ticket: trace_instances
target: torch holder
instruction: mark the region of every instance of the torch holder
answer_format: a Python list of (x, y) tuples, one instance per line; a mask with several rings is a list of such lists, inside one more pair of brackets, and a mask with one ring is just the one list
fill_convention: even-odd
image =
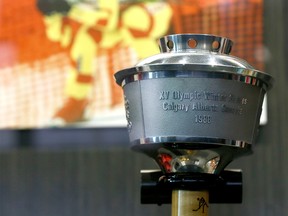
[(142, 170), (141, 175), (142, 182), (141, 183), (141, 204), (156, 204), (160, 205), (165, 204), (171, 204), (172, 191), (175, 190), (203, 191), (209, 191), (209, 203), (242, 203), (242, 172), (239, 170), (226, 170), (222, 171), (220, 175), (209, 174), (203, 173), (176, 173), (164, 174), (160, 171)]

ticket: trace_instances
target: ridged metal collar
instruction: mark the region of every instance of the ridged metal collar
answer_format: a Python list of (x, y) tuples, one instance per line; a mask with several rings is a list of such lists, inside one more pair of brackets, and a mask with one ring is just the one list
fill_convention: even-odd
[(186, 51), (186, 52), (198, 50), (207, 51), (224, 54), (229, 54), (231, 51), (233, 43), (230, 39), (222, 37), (214, 36), (214, 35), (192, 34), (177, 34), (173, 35), (169, 35), (159, 39), (159, 44), (161, 53), (169, 52), (173, 52)]
[[(197, 74), (202, 73), (202, 78), (215, 78), (215, 73), (223, 74), (223, 73), (256, 79), (263, 83), (266, 87), (264, 88), (268, 89), (272, 86), (273, 80), (269, 74), (256, 70), (244, 60), (230, 55), (229, 54), (232, 48), (233, 42), (229, 39), (212, 35), (188, 34), (178, 34), (174, 35), (169, 35), (159, 39), (159, 45), (161, 53), (142, 60), (134, 67), (128, 68), (115, 73), (116, 83), (122, 87), (130, 82), (141, 80), (145, 77), (151, 79), (155, 79), (160, 72), (166, 71), (167, 76), (163, 76), (160, 78), (166, 78), (183, 76), (183, 71), (185, 71), (186, 77), (192, 78)], [(155, 73), (155, 76), (151, 75), (151, 73)]]

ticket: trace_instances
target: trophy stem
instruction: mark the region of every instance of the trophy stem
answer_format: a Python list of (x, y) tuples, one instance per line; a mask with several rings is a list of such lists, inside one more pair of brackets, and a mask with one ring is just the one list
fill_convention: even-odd
[(172, 216), (208, 216), (208, 212), (209, 206), (208, 201), (209, 203), (209, 192), (207, 191), (200, 191), (180, 190), (173, 190), (172, 193)]

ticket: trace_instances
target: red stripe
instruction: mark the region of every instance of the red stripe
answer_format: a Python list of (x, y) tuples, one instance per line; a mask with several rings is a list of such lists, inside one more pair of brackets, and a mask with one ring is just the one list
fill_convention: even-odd
[(90, 84), (92, 83), (94, 79), (93, 76), (89, 75), (79, 74), (77, 76), (77, 82), (80, 83)]

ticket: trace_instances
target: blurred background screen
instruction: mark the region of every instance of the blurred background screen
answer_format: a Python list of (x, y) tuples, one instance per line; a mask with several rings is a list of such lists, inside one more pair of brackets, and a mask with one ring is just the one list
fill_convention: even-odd
[(174, 0), (158, 1), (78, 0), (31, 0), (19, 1), (1, 0), (0, 7), (0, 128), (38, 128), (60, 126), (92, 127), (96, 126), (105, 127), (125, 126), (125, 118), (122, 91), (115, 83), (113, 76), (115, 72), (125, 68), (134, 66), (139, 60), (158, 53), (157, 39), (163, 35), (177, 33), (197, 33), (212, 34), (227, 37), (234, 41), (234, 46), (231, 54), (247, 60), (252, 66), (259, 70), (264, 70), (265, 50), (263, 43), (263, 0)]

